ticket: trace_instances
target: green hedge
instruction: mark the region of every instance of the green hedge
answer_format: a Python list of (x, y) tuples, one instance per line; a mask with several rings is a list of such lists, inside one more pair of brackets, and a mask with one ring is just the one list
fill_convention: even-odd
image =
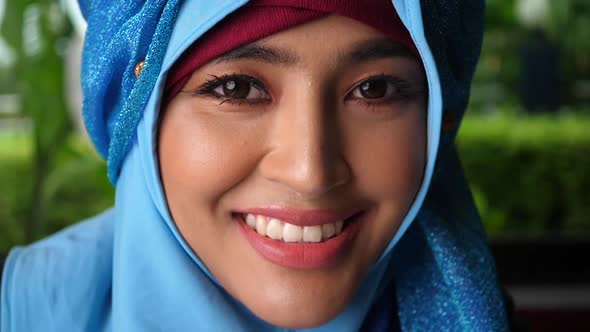
[[(493, 237), (515, 233), (530, 235), (541, 235), (548, 231), (590, 235), (590, 117), (568, 115), (550, 117), (483, 116), (466, 117), (458, 138), (458, 148), (486, 228)], [(106, 177), (105, 165), (84, 139), (74, 136), (60, 154), (56, 168), (50, 174), (43, 189), (43, 230), (41, 236), (45, 236), (71, 223), (84, 219), (101, 211), (113, 203), (114, 192)], [(0, 253), (7, 251), (10, 247), (24, 242), (23, 222), (28, 215), (29, 197), (31, 189), (30, 139), (23, 136), (5, 136), (0, 136), (0, 244)]]
[(487, 230), (493, 235), (516, 233), (530, 235), (541, 235), (548, 231), (573, 235), (590, 235), (590, 116), (564, 114), (556, 116), (484, 116), (466, 117), (458, 136), (458, 149)]
[[(44, 186), (43, 195), (42, 214), (43, 218), (42, 231), (38, 237), (43, 237), (56, 231), (72, 223), (93, 215), (112, 205), (114, 194), (113, 189), (106, 177), (106, 165), (93, 151), (86, 141), (74, 136), (61, 151), (55, 168), (48, 176)], [(31, 153), (30, 138), (20, 135), (4, 136), (0, 136), (0, 163), (2, 171), (0, 175), (0, 253), (6, 253), (9, 248), (15, 245), (23, 244), (25, 240), (24, 222), (29, 214), (30, 194), (32, 189), (31, 168)]]

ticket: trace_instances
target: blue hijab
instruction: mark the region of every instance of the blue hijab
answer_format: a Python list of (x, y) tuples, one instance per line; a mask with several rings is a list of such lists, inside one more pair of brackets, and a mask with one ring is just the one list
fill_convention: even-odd
[[(83, 61), (84, 118), (89, 132), (99, 152), (108, 160), (108, 176), (117, 185), (115, 206), (102, 214), (66, 229), (42, 241), (11, 250), (2, 279), (0, 324), (2, 332), (25, 331), (285, 331), (259, 319), (226, 292), (182, 238), (169, 213), (161, 185), (155, 149), (158, 112), (167, 70), (190, 45), (223, 18), (243, 5), (247, 0), (96, 1), (81, 1), (80, 6), (88, 22)], [(371, 268), (348, 306), (334, 320), (308, 331), (358, 331), (363, 325), (381, 331), (388, 317), (397, 314), (401, 331), (506, 331), (506, 317), (496, 278), (493, 260), (488, 251), (484, 234), (453, 145), (453, 139), (468, 98), (469, 86), (480, 48), (484, 5), (474, 0), (394, 0), (394, 6), (419, 51), (427, 76), (429, 95), (427, 131), (427, 163), (421, 188), (402, 225), (382, 255)], [(133, 73), (137, 63), (145, 60), (145, 66), (138, 77)], [(444, 115), (447, 130), (441, 131)], [(368, 315), (376, 322), (366, 322)], [(398, 313), (388, 312), (395, 307)]]

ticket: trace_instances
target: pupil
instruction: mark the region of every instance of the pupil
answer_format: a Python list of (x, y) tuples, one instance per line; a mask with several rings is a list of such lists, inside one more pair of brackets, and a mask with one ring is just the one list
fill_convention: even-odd
[(243, 99), (247, 97), (250, 92), (250, 83), (246, 81), (242, 80), (231, 80), (226, 82), (223, 86), (223, 91), (225, 96), (238, 99)]
[(387, 82), (384, 80), (368, 80), (370, 81), (363, 82), (360, 87), (360, 93), (364, 98), (373, 99), (383, 98), (386, 94), (387, 90)]

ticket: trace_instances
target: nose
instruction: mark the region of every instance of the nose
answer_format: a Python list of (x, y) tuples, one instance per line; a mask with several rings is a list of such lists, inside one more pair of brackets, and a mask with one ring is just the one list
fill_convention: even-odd
[(259, 167), (261, 174), (266, 178), (287, 187), (298, 196), (307, 199), (318, 198), (349, 182), (351, 177), (351, 170), (342, 147), (342, 131), (339, 127), (336, 114), (328, 109), (319, 98), (307, 98), (301, 98), (276, 111), (270, 138), (272, 147), (260, 162)]

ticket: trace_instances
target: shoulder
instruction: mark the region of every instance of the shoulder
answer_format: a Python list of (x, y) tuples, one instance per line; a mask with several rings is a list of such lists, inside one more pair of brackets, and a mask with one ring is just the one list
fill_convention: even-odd
[(40, 273), (45, 269), (54, 273), (66, 270), (70, 272), (74, 269), (89, 265), (88, 263), (102, 258), (106, 252), (111, 253), (112, 243), (113, 210), (107, 210), (101, 214), (66, 228), (44, 239), (25, 247), (18, 247), (12, 250), (8, 255), (5, 268), (7, 273), (14, 272), (15, 270)]
[(99, 215), (69, 227), (45, 239), (25, 247), (17, 247), (10, 252), (5, 263), (1, 291), (0, 305), (2, 312), (2, 332), (7, 324), (6, 320), (10, 320), (10, 327), (28, 328), (25, 330), (37, 330), (30, 317), (36, 317), (35, 321), (43, 322), (45, 317), (51, 321), (57, 319), (72, 319), (64, 309), (69, 309), (92, 306), (92, 301), (104, 301), (105, 292), (110, 288), (110, 278), (112, 267), (113, 228), (114, 214), (109, 210)]

